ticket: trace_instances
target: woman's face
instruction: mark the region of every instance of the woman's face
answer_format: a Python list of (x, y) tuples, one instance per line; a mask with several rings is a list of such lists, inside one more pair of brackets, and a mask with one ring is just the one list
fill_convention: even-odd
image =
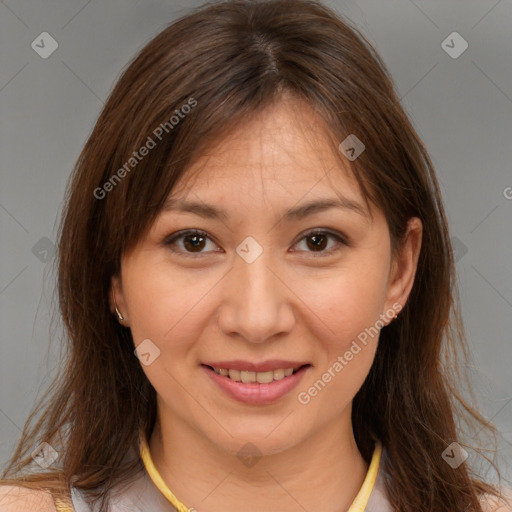
[[(349, 430), (351, 402), (370, 370), (377, 346), (379, 328), (387, 324), (405, 303), (413, 281), (422, 226), (415, 218), (401, 259), (392, 265), (389, 231), (382, 211), (374, 209), (372, 223), (356, 182), (346, 168), (342, 168), (328, 146), (319, 120), (305, 104), (291, 100), (283, 101), (248, 122), (194, 163), (187, 177), (173, 191), (169, 208), (162, 212), (136, 248), (122, 257), (121, 280), (113, 279), (118, 306), (130, 327), (143, 369), (157, 393), (160, 419), (176, 431), (184, 427), (228, 453), (235, 453), (249, 441), (262, 453), (275, 453), (294, 446), (333, 427)], [(314, 201), (342, 204), (341, 196), (346, 206), (332, 207), (311, 206)], [(199, 229), (200, 235), (181, 233)], [(223, 368), (219, 375), (210, 366)], [(288, 376), (291, 367), (301, 370)], [(184, 208), (190, 202), (198, 206)]]

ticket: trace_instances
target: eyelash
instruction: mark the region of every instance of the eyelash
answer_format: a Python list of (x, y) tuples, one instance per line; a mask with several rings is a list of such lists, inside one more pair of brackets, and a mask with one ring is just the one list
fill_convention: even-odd
[[(199, 230), (188, 230), (175, 233), (166, 238), (163, 242), (165, 246), (170, 247), (178, 240), (184, 238), (189, 235), (197, 235), (206, 238), (211, 241), (210, 238), (206, 232)], [(331, 231), (319, 229), (315, 229), (305, 233), (297, 243), (301, 242), (304, 239), (313, 235), (327, 235), (335, 239), (340, 245), (345, 246), (349, 245), (344, 237), (340, 234)], [(317, 253), (313, 251), (304, 251), (311, 253), (313, 257), (325, 257), (340, 249), (340, 246), (321, 251)], [(199, 258), (203, 257), (209, 253), (208, 252), (194, 253), (183, 251), (178, 251), (171, 248), (171, 251), (186, 256), (184, 257)]]

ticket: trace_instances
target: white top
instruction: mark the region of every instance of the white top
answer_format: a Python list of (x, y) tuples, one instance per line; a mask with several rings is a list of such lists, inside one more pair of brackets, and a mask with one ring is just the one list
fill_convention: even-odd
[[(144, 468), (131, 483), (124, 485), (120, 492), (112, 492), (110, 504), (112, 512), (177, 512), (177, 510), (162, 493)], [(388, 500), (384, 483), (384, 476), (383, 461), (385, 457), (385, 450), (383, 449), (378, 468), (377, 476), (365, 509), (356, 509), (366, 512), (393, 512)], [(71, 495), (74, 512), (98, 512), (98, 507), (93, 508), (85, 502), (83, 492), (73, 487), (71, 487)], [(195, 508), (189, 508), (190, 512), (195, 512)]]
[[(173, 506), (168, 497), (171, 492), (163, 481), (152, 461), (146, 439), (141, 438), (141, 453), (144, 465), (140, 472), (127, 484), (114, 488), (110, 496), (110, 502), (111, 512), (198, 512), (193, 508), (188, 509), (185, 507), (179, 510)], [(392, 512), (385, 485), (385, 474), (384, 462), (387, 456), (386, 449), (379, 444), (380, 450), (375, 449), (369, 469), (358, 495), (350, 507), (348, 512)], [(83, 491), (71, 486), (72, 511), (69, 507), (57, 507), (58, 512), (98, 512), (99, 506), (91, 507), (84, 499), (85, 495)], [(487, 495), (482, 497), (482, 509), (486, 512), (512, 512), (511, 508)], [(512, 489), (508, 489), (503, 496), (512, 502)]]

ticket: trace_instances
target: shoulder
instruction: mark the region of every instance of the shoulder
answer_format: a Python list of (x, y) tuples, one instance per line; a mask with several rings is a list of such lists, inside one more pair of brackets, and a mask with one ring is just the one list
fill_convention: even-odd
[(26, 512), (57, 512), (53, 498), (49, 492), (42, 490), (31, 489), (20, 486), (8, 485), (0, 485), (0, 512), (18, 512), (22, 510)]
[(482, 504), (482, 508), (483, 512), (512, 512), (512, 489), (509, 490), (502, 491), (502, 497), (503, 498), (499, 499), (494, 496), (486, 494), (482, 496), (481, 500)]

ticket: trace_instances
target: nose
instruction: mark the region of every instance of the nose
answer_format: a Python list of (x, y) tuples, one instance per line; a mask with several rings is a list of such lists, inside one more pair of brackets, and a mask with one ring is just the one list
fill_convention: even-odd
[(220, 313), (218, 318), (219, 326), (224, 333), (232, 337), (237, 335), (249, 343), (262, 343), (291, 331), (295, 321), (292, 304), (294, 295), (291, 289), (291, 285), (271, 260), (270, 251), (264, 251), (255, 261), (249, 263), (240, 257), (236, 256), (233, 269), (225, 276), (223, 287), (223, 300)]

